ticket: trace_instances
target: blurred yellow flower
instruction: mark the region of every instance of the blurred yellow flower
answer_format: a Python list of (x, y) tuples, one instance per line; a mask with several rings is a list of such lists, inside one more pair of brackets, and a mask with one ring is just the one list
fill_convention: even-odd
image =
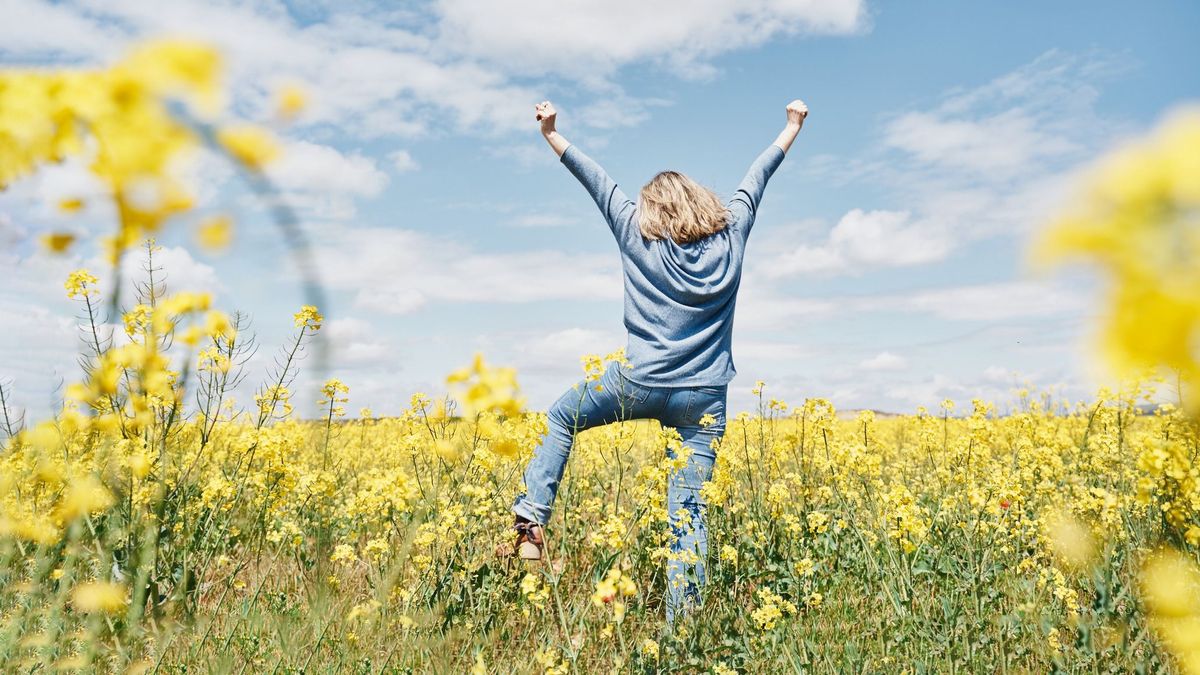
[(54, 253), (64, 253), (73, 245), (77, 238), (75, 234), (67, 232), (54, 232), (45, 234), (40, 237), (40, 241), (43, 247), (47, 250)]
[(265, 130), (249, 125), (237, 125), (221, 128), (217, 134), (217, 139), (226, 150), (241, 163), (252, 169), (260, 170), (280, 155), (280, 148), (277, 141)]
[(618, 601), (620, 597), (629, 597), (637, 594), (637, 587), (631, 578), (626, 575), (618, 568), (614, 567), (597, 583), (591, 598), (594, 605), (599, 607), (608, 604), (613, 604), (614, 610), (623, 615), (624, 605)]
[(95, 476), (85, 475), (73, 479), (68, 483), (56, 509), (56, 515), (64, 522), (69, 522), (86, 515), (102, 511), (110, 507), (114, 501), (113, 496)]
[(482, 354), (476, 353), (471, 366), (454, 371), (447, 378), (447, 384), (456, 390), (467, 414), (472, 416), (486, 411), (513, 417), (520, 414), (525, 402), (519, 395), (515, 369), (511, 368), (494, 368), (485, 364)]
[(1045, 517), (1045, 534), (1052, 550), (1062, 562), (1073, 568), (1084, 568), (1094, 561), (1096, 554), (1096, 543), (1089, 529), (1068, 511), (1064, 509), (1058, 509)]
[(79, 611), (89, 613), (93, 612), (113, 614), (122, 611), (127, 603), (127, 590), (124, 585), (112, 582), (91, 582), (81, 584), (72, 591), (72, 605)]
[[(1041, 233), (1031, 250), (1031, 259), (1039, 268), (1069, 257), (1084, 257), (1098, 264), (1106, 273), (1108, 305), (1099, 335), (1100, 349), (1119, 377), (1137, 376), (1145, 368), (1167, 367), (1178, 373), (1185, 384), (1194, 388), (1200, 385), (1200, 214), (1200, 106), (1178, 110), (1160, 123), (1150, 135), (1110, 154), (1094, 166), (1076, 200)], [(1195, 396), (1186, 400), (1196, 406)]]
[(210, 250), (222, 250), (228, 247), (232, 240), (233, 232), (233, 223), (232, 218), (226, 215), (219, 215), (202, 220), (197, 229), (197, 241), (203, 247)]
[(308, 95), (304, 89), (294, 84), (290, 84), (281, 88), (276, 96), (277, 102), (276, 106), (279, 116), (286, 120), (294, 119), (307, 107)]
[(442, 438), (434, 441), (434, 452), (446, 462), (453, 463), (460, 459), (461, 454), (457, 446), (450, 440)]
[(1194, 558), (1176, 550), (1166, 548), (1158, 551), (1148, 558), (1141, 571), (1140, 578), (1144, 600), (1149, 611), (1151, 623), (1167, 647), (1178, 661), (1184, 672), (1194, 675), (1200, 674), (1200, 570)]
[(59, 201), (58, 208), (65, 213), (75, 213), (81, 210), (86, 205), (82, 198), (74, 197), (76, 198), (65, 198)]

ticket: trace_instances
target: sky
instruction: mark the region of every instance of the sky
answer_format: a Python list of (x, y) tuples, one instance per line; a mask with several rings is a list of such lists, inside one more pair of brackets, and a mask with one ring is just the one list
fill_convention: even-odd
[[(350, 413), (368, 405), (377, 415), (399, 414), (413, 392), (443, 393), (445, 376), (480, 352), (491, 364), (515, 367), (531, 408), (543, 409), (583, 375), (579, 357), (625, 346), (617, 246), (594, 204), (540, 136), (532, 106), (547, 99), (558, 107), (558, 131), (602, 164), (629, 195), (661, 169), (681, 170), (727, 199), (750, 164), (783, 127), (787, 102), (802, 98), (811, 110), (803, 130), (767, 188), (747, 250), (734, 330), (731, 410), (753, 409), (755, 380), (766, 381), (765, 395), (798, 405), (807, 397), (829, 397), (837, 407), (899, 412), (980, 398), (1008, 407), (1022, 385), (1074, 400), (1087, 398), (1102, 379), (1089, 348), (1100, 307), (1100, 280), (1084, 266), (1037, 273), (1026, 264), (1029, 240), (1068, 200), (1089, 162), (1147, 132), (1174, 110), (1200, 103), (1200, 3), (877, 1), (856, 0), (688, 0), (531, 3), (466, 0), (402, 3), (0, 0), (0, 60), (5, 68), (108, 65), (145, 37), (178, 36), (208, 40), (223, 50), (233, 104), (226, 118), (272, 124), (272, 100), (282, 85), (301, 83), (311, 103), (296, 123), (278, 129), (286, 152), (269, 171), (300, 215), (329, 295), (325, 331), (331, 346), (328, 373), (350, 385)], [(96, 193), (82, 162), (71, 161), (16, 183), (0, 194), (0, 379), (35, 420), (51, 413), (60, 386), (79, 379), (79, 305), (62, 291), (67, 273), (82, 266), (109, 281), (96, 236), (113, 230), (112, 209), (96, 199), (80, 214), (64, 215), (54, 207), (61, 198)], [(220, 308), (250, 313), (258, 346), (238, 400), (246, 403), (293, 330), (291, 316), (304, 301), (295, 267), (266, 213), (230, 166), (204, 151), (183, 167), (201, 200), (195, 216), (170, 225), (158, 239), (170, 290), (209, 290)], [(231, 213), (237, 221), (236, 241), (223, 255), (196, 248), (194, 224), (212, 213)], [(36, 245), (39, 234), (65, 229), (85, 236), (68, 256), (51, 256)], [(294, 387), (298, 411), (311, 414), (318, 396), (311, 358)]]

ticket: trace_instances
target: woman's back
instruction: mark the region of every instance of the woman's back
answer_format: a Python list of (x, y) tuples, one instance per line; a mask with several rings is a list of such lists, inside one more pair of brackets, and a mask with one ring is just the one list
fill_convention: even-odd
[(727, 384), (736, 374), (731, 353), (732, 326), (744, 250), (766, 183), (784, 158), (784, 151), (773, 143), (758, 156), (735, 193), (725, 206), (728, 210), (728, 226), (700, 240), (680, 244), (670, 238), (646, 239), (638, 225), (638, 208), (597, 163), (572, 144), (563, 153), (560, 160), (584, 184), (604, 214), (621, 250), (625, 294), (624, 323), (628, 331), (626, 356), (632, 367), (628, 378), (643, 385), (676, 387), (691, 386), (717, 386)]

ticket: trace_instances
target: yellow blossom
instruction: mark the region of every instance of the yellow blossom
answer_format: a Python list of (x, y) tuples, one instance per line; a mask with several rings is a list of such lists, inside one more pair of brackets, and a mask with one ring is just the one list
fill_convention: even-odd
[(197, 240), (202, 247), (212, 250), (222, 250), (228, 247), (232, 240), (233, 232), (233, 219), (226, 215), (218, 215), (206, 219), (200, 222), (197, 228)]
[(276, 106), (279, 116), (288, 120), (295, 118), (306, 108), (308, 100), (308, 96), (305, 90), (293, 83), (282, 88), (278, 91), (276, 96), (277, 102)]
[(97, 285), (98, 281), (96, 277), (92, 275), (86, 270), (82, 269), (73, 272), (69, 275), (67, 280), (64, 284), (69, 298), (73, 298), (77, 296), (88, 297), (98, 293)]
[(59, 201), (58, 206), (60, 210), (66, 213), (74, 213), (79, 211), (86, 205), (82, 198), (75, 197), (73, 198), (65, 198)]
[(110, 582), (91, 582), (81, 584), (72, 590), (72, 606), (80, 612), (116, 613), (122, 611), (127, 603), (127, 588), (122, 584)]
[(316, 307), (311, 305), (304, 305), (299, 312), (294, 315), (294, 323), (297, 328), (305, 328), (314, 332), (320, 329), (323, 321), (323, 318)]
[(262, 129), (247, 125), (235, 125), (220, 129), (217, 134), (217, 139), (225, 149), (239, 161), (248, 167), (260, 171), (267, 164), (274, 160), (280, 153), (278, 142)]
[(43, 247), (47, 250), (54, 253), (63, 253), (70, 249), (70, 248), (77, 238), (75, 234), (68, 232), (54, 232), (45, 234), (40, 237), (40, 241)]

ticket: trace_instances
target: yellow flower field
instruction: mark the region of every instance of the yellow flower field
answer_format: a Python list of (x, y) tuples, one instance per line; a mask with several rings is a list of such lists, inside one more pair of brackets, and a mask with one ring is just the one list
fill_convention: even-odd
[[(845, 420), (820, 398), (792, 406), (764, 397), (759, 411), (731, 421), (708, 492), (713, 541), (705, 606), (673, 635), (663, 632), (666, 475), (675, 468), (663, 452), (675, 439), (655, 423), (630, 422), (581, 434), (550, 530), (551, 565), (527, 565), (495, 558), (494, 547), (506, 539), (521, 468), (545, 425), (542, 414), (495, 415), (505, 377), (481, 362), (450, 379), (473, 383), (463, 396), (474, 415), (459, 417), (455, 403), (416, 394), (402, 417), (309, 421), (290, 420), (264, 402), (262, 415), (171, 420), (171, 402), (154, 405), (136, 433), (72, 411), (15, 436), (3, 455), (1, 646), (8, 664), (112, 670), (329, 670), (359, 672), (522, 672), (863, 670), (1100, 671), (1168, 667), (1155, 631), (1168, 624), (1185, 654), (1194, 649), (1199, 614), (1191, 602), (1140, 584), (1139, 571), (1163, 539), (1191, 547), (1200, 535), (1200, 481), (1192, 461), (1197, 448), (1196, 426), (1174, 409), (1139, 415), (1142, 391), (1104, 392), (1092, 403), (1073, 405), (1025, 395), (1019, 410), (1002, 417), (980, 400), (960, 416), (949, 401), (940, 410), (881, 420), (866, 412)], [(1195, 574), (1185, 565), (1169, 582), (1194, 596)], [(320, 319), (300, 313), (298, 336)]]

